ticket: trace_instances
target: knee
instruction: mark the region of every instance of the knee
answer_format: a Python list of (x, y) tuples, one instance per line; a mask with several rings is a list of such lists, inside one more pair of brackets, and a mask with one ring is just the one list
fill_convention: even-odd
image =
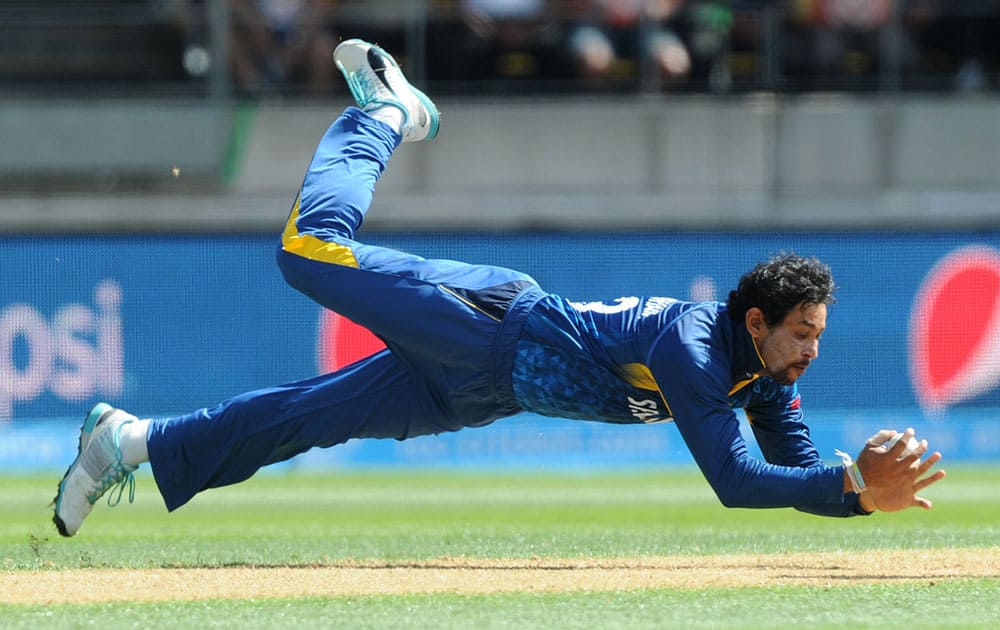
[(280, 246), (278, 246), (276, 254), (276, 259), (277, 265), (288, 285), (301, 291), (304, 278), (303, 267), (301, 257), (290, 253)]

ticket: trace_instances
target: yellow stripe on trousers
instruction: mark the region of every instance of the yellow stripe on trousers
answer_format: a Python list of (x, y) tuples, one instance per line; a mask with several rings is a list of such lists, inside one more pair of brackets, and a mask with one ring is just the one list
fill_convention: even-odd
[(287, 252), (298, 255), (310, 260), (355, 268), (360, 268), (352, 249), (348, 246), (337, 243), (324, 241), (308, 234), (304, 235), (299, 233), (296, 225), (300, 210), (300, 198), (296, 199), (282, 236), (282, 248)]

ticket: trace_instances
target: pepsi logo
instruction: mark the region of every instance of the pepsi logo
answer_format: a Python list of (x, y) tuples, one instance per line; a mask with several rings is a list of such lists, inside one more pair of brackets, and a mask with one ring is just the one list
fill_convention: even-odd
[(986, 246), (968, 246), (953, 251), (937, 263), (926, 276), (915, 297), (909, 330), (910, 369), (916, 396), (921, 405), (928, 413), (939, 413), (949, 406), (974, 398), (1000, 385), (1000, 252)]
[(322, 310), (320, 318), (317, 351), (317, 365), (321, 374), (335, 371), (358, 360), (365, 358), (385, 348), (385, 344), (367, 329), (340, 315), (328, 310)]

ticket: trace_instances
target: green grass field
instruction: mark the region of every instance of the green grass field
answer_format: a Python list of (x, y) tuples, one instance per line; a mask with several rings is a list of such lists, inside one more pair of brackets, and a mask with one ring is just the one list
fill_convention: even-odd
[[(77, 537), (61, 540), (50, 521), (49, 506), (58, 476), (0, 478), (0, 568), (7, 573), (100, 567), (127, 568), (327, 565), (348, 559), (398, 561), (451, 557), (492, 558), (631, 558), (647, 556), (846, 551), (872, 555), (888, 549), (995, 548), (1000, 542), (1000, 468), (952, 468), (947, 479), (925, 493), (935, 501), (935, 509), (844, 520), (814, 517), (789, 510), (728, 510), (720, 507), (699, 474), (689, 471), (599, 475), (535, 474), (518, 476), (469, 473), (387, 473), (324, 475), (264, 474), (240, 486), (206, 492), (174, 514), (166, 514), (150, 476), (139, 476), (136, 503), (111, 509), (100, 504)], [(647, 589), (599, 592), (346, 596), (87, 605), (0, 605), (0, 628), (76, 627), (86, 625), (198, 627), (475, 628), (673, 627), (684, 628), (809, 626), (814, 627), (997, 627), (1000, 623), (1000, 569), (987, 578), (919, 582), (847, 583), (821, 587), (765, 586), (749, 588)]]

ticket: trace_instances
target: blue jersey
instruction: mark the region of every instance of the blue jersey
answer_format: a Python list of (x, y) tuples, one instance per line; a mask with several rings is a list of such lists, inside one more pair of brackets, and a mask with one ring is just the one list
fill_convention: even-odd
[[(843, 468), (824, 466), (804, 423), (798, 390), (755, 375), (764, 365), (753, 340), (742, 323), (731, 320), (723, 303), (683, 301), (660, 297), (626, 297), (604, 302), (573, 302), (551, 294), (538, 301), (527, 318), (517, 345), (512, 387), (522, 408), (544, 415), (624, 423), (650, 423), (673, 420), (700, 468), (724, 505), (742, 507), (790, 507), (825, 515), (849, 515), (855, 512), (857, 495), (843, 493)], [(734, 408), (743, 408), (767, 463), (749, 455)]]
[[(528, 275), (505, 268), (422, 258), (355, 240), (378, 179), (401, 138), (397, 132), (353, 107), (332, 124), (317, 148), (281, 238), (277, 261), (288, 283), (323, 306), (373, 331), (388, 348), (338, 371), (242, 394), (209, 408), (151, 422), (147, 440), (152, 470), (168, 509), (177, 508), (203, 489), (242, 481), (263, 467), (309, 450), (364, 438), (408, 438), (485, 425), (525, 409), (548, 415), (609, 422), (652, 423), (672, 418), (706, 477), (726, 506), (793, 507), (825, 515), (853, 515), (857, 496), (843, 491), (843, 468), (823, 466), (803, 423), (796, 390), (753, 375), (763, 366), (752, 340), (740, 323), (733, 323), (718, 302), (692, 303), (665, 298), (625, 298), (599, 303), (573, 303), (543, 290)], [(745, 408), (767, 463), (749, 456), (733, 408)]]

